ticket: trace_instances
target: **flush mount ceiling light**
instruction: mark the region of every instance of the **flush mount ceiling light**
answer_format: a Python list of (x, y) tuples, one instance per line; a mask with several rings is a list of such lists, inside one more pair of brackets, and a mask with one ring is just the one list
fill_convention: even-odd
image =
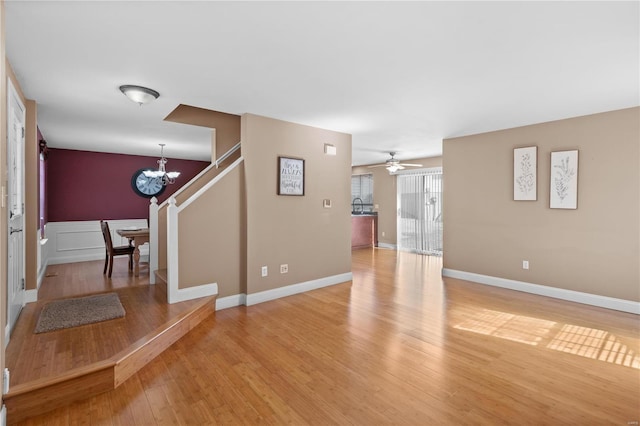
[(163, 149), (166, 144), (159, 144), (161, 147), (161, 158), (157, 162), (159, 166), (158, 170), (146, 170), (143, 172), (146, 177), (158, 179), (162, 184), (164, 186), (175, 183), (175, 179), (180, 175), (180, 172), (172, 171), (174, 172), (166, 172), (165, 167), (167, 160), (163, 154)]
[(140, 86), (132, 85), (123, 85), (119, 87), (121, 92), (131, 100), (139, 104), (140, 105), (148, 103), (158, 98), (160, 94), (155, 90)]

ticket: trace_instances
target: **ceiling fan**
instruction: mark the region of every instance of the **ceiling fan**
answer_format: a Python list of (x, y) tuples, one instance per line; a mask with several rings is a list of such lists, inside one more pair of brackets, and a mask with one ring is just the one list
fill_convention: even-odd
[(390, 173), (395, 173), (396, 171), (404, 169), (406, 167), (422, 167), (422, 165), (420, 164), (404, 163), (400, 163), (400, 161), (394, 158), (396, 152), (390, 152), (390, 158), (383, 164), (369, 166), (369, 168), (381, 167), (385, 167)]

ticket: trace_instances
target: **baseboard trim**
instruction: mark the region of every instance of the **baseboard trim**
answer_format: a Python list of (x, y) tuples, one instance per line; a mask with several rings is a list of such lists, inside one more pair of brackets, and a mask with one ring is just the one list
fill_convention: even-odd
[(244, 293), (224, 297), (216, 299), (216, 311), (220, 310), (244, 305), (248, 306), (292, 295), (297, 294), (316, 289), (345, 282), (352, 280), (352, 273), (341, 274), (291, 285), (248, 295)]
[(46, 275), (46, 271), (48, 266), (49, 266), (49, 261), (47, 260), (42, 267), (39, 272), (37, 280), (37, 288), (39, 289)]
[(218, 287), (217, 283), (213, 283), (182, 289), (173, 289), (167, 288), (167, 293), (168, 303), (171, 304), (194, 299), (205, 297), (213, 296), (218, 294)]
[(377, 247), (380, 248), (388, 249), (397, 250), (397, 245), (386, 243), (378, 243)]
[[(99, 254), (92, 254), (76, 255), (60, 257), (53, 257), (48, 260), (47, 265), (65, 264), (70, 263), (75, 263), (89, 261), (95, 261), (100, 260), (104, 261), (105, 257), (104, 252)], [(139, 263), (149, 263), (149, 255), (141, 252)]]
[(239, 306), (246, 305), (246, 294), (243, 293), (216, 299), (216, 311)]
[(50, 257), (48, 261), (48, 265), (52, 265), (61, 264), (82, 262), (87, 261), (104, 260), (104, 252), (99, 254), (74, 255), (72, 256)]
[(442, 268), (442, 275), (448, 277), (470, 281), (481, 284), (514, 290), (574, 302), (640, 315), (640, 302), (637, 302), (569, 290), (496, 277), (444, 268)]
[(25, 292), (24, 299), (24, 303), (30, 303), (37, 302), (38, 298), (38, 289), (33, 289), (31, 290), (26, 290)]
[(272, 300), (329, 286), (353, 280), (352, 279), (352, 272), (347, 272), (349, 273), (340, 274), (300, 283), (274, 289), (246, 295), (246, 305), (249, 306)]

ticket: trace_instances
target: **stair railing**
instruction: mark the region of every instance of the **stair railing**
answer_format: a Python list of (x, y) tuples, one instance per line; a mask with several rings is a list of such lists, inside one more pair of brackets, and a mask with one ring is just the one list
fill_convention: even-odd
[(227, 167), (218, 175), (195, 193), (188, 199), (177, 206), (175, 197), (171, 196), (168, 201), (167, 216), (167, 299), (170, 304), (199, 297), (203, 297), (218, 294), (218, 286), (216, 283), (210, 284), (209, 283), (182, 289), (178, 289), (179, 275), (179, 213), (190, 206), (190, 205), (233, 170), (241, 165), (243, 161), (242, 156)]
[(231, 148), (224, 154), (214, 162), (216, 168), (219, 168), (219, 165), (223, 162), (239, 149), (240, 149), (241, 143), (242, 142), (239, 142)]
[[(167, 234), (168, 232), (168, 217), (166, 217), (166, 213), (171, 197), (175, 199), (188, 189), (193, 183), (198, 181), (213, 169), (218, 169), (222, 163), (230, 157), (241, 148), (241, 142), (237, 143), (215, 161), (205, 168), (192, 179), (175, 192), (170, 198), (159, 204), (156, 197), (152, 197), (150, 201), (149, 214), (149, 229), (150, 233), (149, 238), (149, 269), (150, 273), (149, 280), (150, 285), (156, 283), (155, 271), (160, 269), (160, 244), (164, 243), (164, 250), (168, 245), (168, 233), (166, 239), (161, 240), (159, 235), (160, 231), (159, 226), (161, 226), (160, 215), (164, 214), (162, 222), (167, 222)], [(168, 260), (166, 265), (162, 265), (168, 267)]]

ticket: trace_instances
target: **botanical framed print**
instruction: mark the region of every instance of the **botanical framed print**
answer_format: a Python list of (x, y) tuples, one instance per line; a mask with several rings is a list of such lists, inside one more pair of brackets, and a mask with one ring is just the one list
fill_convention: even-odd
[(514, 149), (514, 180), (513, 185), (514, 191), (513, 200), (537, 200), (537, 147), (533, 146)]
[(550, 208), (565, 209), (577, 209), (577, 194), (578, 172), (578, 150), (568, 150), (570, 151), (551, 152), (550, 183)]
[(302, 159), (280, 156), (278, 159), (278, 195), (286, 195), (303, 196), (305, 187), (305, 161)]

